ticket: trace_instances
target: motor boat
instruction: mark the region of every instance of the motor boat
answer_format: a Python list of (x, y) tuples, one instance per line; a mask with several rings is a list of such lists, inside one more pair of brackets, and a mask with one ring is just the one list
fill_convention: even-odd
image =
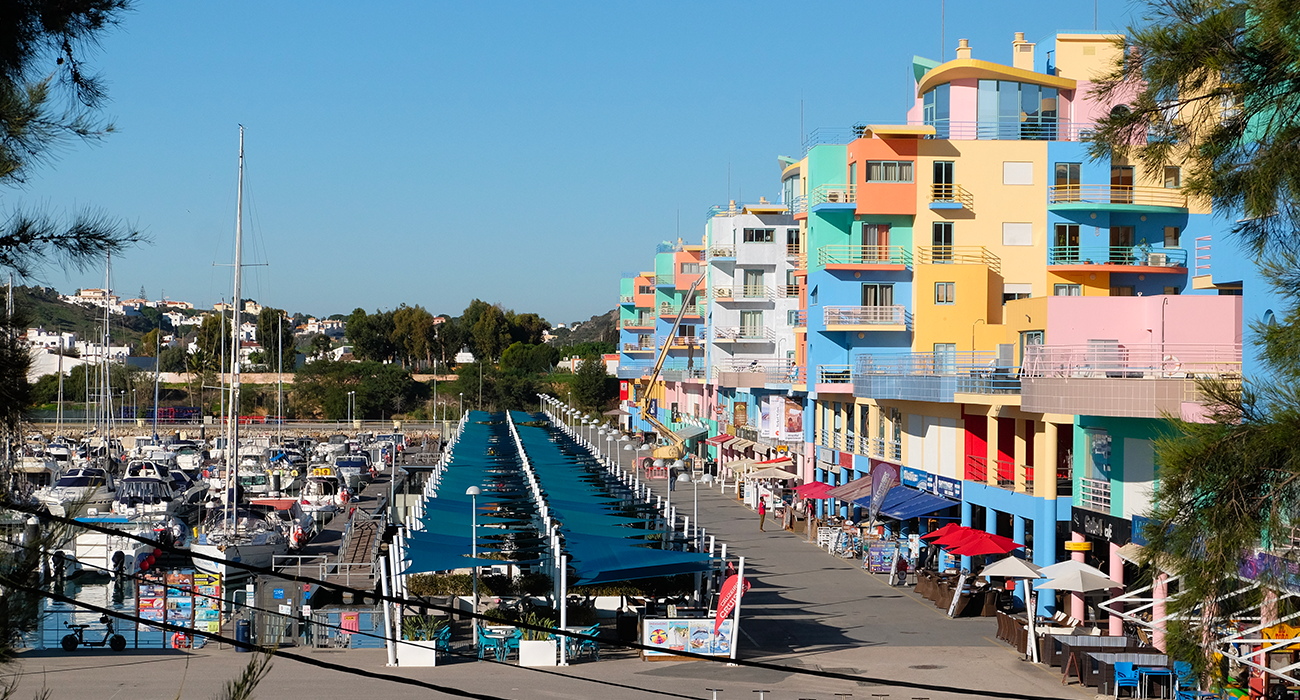
[(291, 498), (265, 498), (263, 499), (250, 499), (248, 507), (249, 511), (261, 515), (269, 522), (285, 533), (291, 551), (301, 550), (315, 533), (316, 522), (312, 514), (304, 510), (298, 500)]
[(248, 576), (249, 572), (243, 569), (229, 566), (229, 562), (261, 567), (271, 567), (275, 556), (286, 554), (289, 549), (289, 540), (278, 517), (273, 522), (262, 515), (244, 508), (233, 508), (229, 506), (219, 506), (212, 509), (197, 537), (190, 546), (194, 567), (201, 571), (219, 575), (225, 580)]
[(298, 497), (299, 504), (304, 511), (317, 514), (327, 513), (332, 514), (336, 512), (345, 504), (351, 500), (351, 495), (331, 466), (317, 466), (310, 471)]
[(116, 485), (112, 477), (106, 470), (96, 467), (74, 467), (60, 475), (52, 486), (36, 490), (34, 498), (52, 514), (61, 517), (76, 517), (82, 515), (109, 511), (116, 493)]
[(118, 484), (112, 511), (120, 515), (139, 516), (171, 516), (184, 517), (196, 509), (206, 495), (207, 487), (201, 482), (195, 482), (178, 469), (174, 470), (150, 460), (131, 460), (127, 465), (125, 477)]
[(364, 484), (370, 483), (373, 479), (373, 475), (370, 462), (364, 455), (336, 456), (333, 462), (334, 471), (344, 485), (355, 492), (361, 490)]
[(47, 452), (46, 445), (41, 441), (29, 440), (24, 445), (23, 452), (18, 462), (15, 466), (15, 470), (28, 485), (35, 489), (47, 487), (53, 484), (59, 471), (59, 462)]
[[(82, 566), (82, 573), (87, 575), (106, 574), (114, 577), (131, 576), (140, 570), (143, 562), (161, 546), (184, 548), (190, 545), (190, 530), (177, 517), (147, 515), (136, 517), (119, 514), (97, 514), (77, 518), (78, 522), (89, 523), (113, 530), (118, 534), (110, 534), (94, 530), (82, 530), (75, 536), (74, 549), (76, 561)], [(133, 535), (144, 538), (151, 542), (141, 542), (126, 535)]]

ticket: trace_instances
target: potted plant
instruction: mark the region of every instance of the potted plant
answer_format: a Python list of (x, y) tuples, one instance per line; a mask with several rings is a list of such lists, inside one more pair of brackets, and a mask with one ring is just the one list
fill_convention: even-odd
[(445, 641), (450, 629), (448, 620), (443, 617), (428, 615), (409, 615), (402, 619), (402, 641), (398, 647), (397, 653), (400, 666), (436, 666), (436, 651), (439, 645), (445, 646)]
[[(556, 639), (550, 633), (541, 631), (521, 628), (522, 636), (519, 643), (519, 665), (536, 667), (545, 666), (555, 666), (557, 662), (558, 647)], [(555, 621), (550, 619), (539, 616), (534, 613), (528, 613), (520, 617), (520, 622), (524, 624), (554, 629)]]

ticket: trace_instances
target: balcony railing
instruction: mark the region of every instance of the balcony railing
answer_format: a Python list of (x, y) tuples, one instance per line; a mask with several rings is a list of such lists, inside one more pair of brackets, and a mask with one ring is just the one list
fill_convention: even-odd
[(852, 429), (845, 430), (843, 450), (852, 453), (857, 452), (857, 438), (856, 434)]
[(806, 328), (807, 324), (807, 309), (801, 309), (796, 311), (793, 318), (794, 322), (794, 327), (801, 328)]
[(1021, 376), (1028, 378), (1194, 379), (1207, 377), (1231, 379), (1240, 376), (1242, 367), (1242, 346), (1238, 344), (1143, 344), (1091, 343), (1083, 345), (1031, 345), (1026, 347)]
[(671, 337), (665, 336), (660, 336), (660, 342), (666, 342), (672, 348), (703, 348), (706, 342), (705, 338), (701, 335), (680, 335)]
[(654, 320), (651, 318), (644, 317), (636, 319), (624, 319), (620, 322), (623, 328), (653, 328), (654, 324)]
[(826, 326), (901, 326), (910, 328), (912, 317), (903, 305), (893, 305), (891, 306), (828, 306), (823, 309), (823, 321)]
[(1212, 243), (1212, 236), (1202, 236), (1196, 238), (1194, 242), (1195, 246), (1194, 270), (1193, 273), (1196, 276), (1210, 274), (1212, 257), (1211, 253)]
[(931, 205), (947, 205), (951, 207), (959, 207), (973, 211), (974, 200), (973, 195), (959, 184), (949, 184), (934, 183), (931, 187)]
[(792, 259), (796, 259), (800, 257), (801, 253), (801, 246), (797, 243), (787, 243), (786, 248), (787, 254), (787, 258)]
[(635, 299), (634, 295), (620, 295), (620, 304), (633, 304)]
[(1077, 185), (1056, 185), (1048, 187), (1048, 205), (1072, 204), (1127, 205), (1151, 206), (1188, 209), (1188, 198), (1180, 188), (1101, 184), (1079, 184)]
[(814, 207), (824, 204), (841, 204), (852, 203), (856, 201), (856, 186), (852, 184), (826, 184), (814, 188), (809, 197), (810, 206)]
[(675, 283), (673, 274), (669, 274), (667, 275), (656, 275), (653, 277), (655, 286), (673, 286)]
[(768, 210), (775, 208), (786, 208), (782, 205), (774, 202), (768, 202), (764, 200), (757, 202), (749, 202), (745, 203), (737, 202), (731, 202), (726, 205), (715, 205), (710, 207), (706, 213), (706, 219), (709, 219), (720, 216), (733, 216), (741, 214), (747, 208), (760, 208)]
[(883, 459), (886, 459), (897, 462), (901, 462), (902, 453), (901, 446), (901, 441), (876, 437), (870, 439), (870, 455)]
[(987, 266), (990, 270), (1000, 273), (1000, 258), (982, 246), (917, 246), (916, 260), (918, 264), (970, 264)]
[(706, 250), (705, 257), (710, 260), (733, 259), (736, 257), (736, 251), (734, 246), (715, 245), (710, 247)]
[(650, 343), (624, 343), (623, 348), (624, 352), (652, 352), (656, 349), (654, 345)]
[[(664, 302), (659, 305), (659, 315), (662, 317), (676, 317), (681, 309), (680, 306)], [(684, 316), (693, 317), (701, 315), (699, 305), (692, 304), (685, 307), (685, 311)]]
[(910, 249), (900, 246), (860, 245), (835, 244), (818, 247), (818, 264), (823, 266), (832, 265), (902, 265), (910, 268), (912, 262), (912, 255)]
[(1018, 463), (1010, 459), (997, 459), (991, 466), (987, 458), (974, 455), (967, 456), (964, 479), (981, 483), (988, 483), (991, 476), (995, 485), (1005, 489), (1032, 493), (1034, 488), (1035, 470), (1033, 466)]
[(792, 360), (775, 358), (731, 358), (714, 363), (714, 372), (720, 383), (743, 384), (738, 380), (761, 377), (764, 384), (798, 384), (804, 381), (803, 367), (795, 364)]
[(808, 209), (808, 198), (804, 195), (800, 195), (795, 197), (791, 207), (791, 214), (806, 214)]
[(956, 394), (977, 394), (986, 395), (1019, 394), (1021, 390), (1020, 372), (1010, 359), (991, 352), (963, 352), (904, 353), (895, 355), (864, 355), (858, 357), (854, 373), (854, 394), (861, 397), (945, 402), (954, 400)]
[(796, 284), (791, 285), (778, 285), (776, 291), (778, 298), (796, 298), (801, 294), (802, 285)]
[(765, 301), (772, 299), (772, 289), (765, 285), (737, 285), (726, 287), (717, 287), (713, 289), (713, 295), (715, 299), (722, 302)]
[(1111, 483), (1109, 479), (1102, 479), (1080, 478), (1080, 503), (1081, 507), (1091, 510), (1109, 514), (1111, 510)]
[(848, 384), (852, 382), (852, 369), (851, 365), (817, 365), (817, 384)]
[(1187, 264), (1187, 250), (1179, 248), (1152, 248), (1148, 246), (1051, 246), (1048, 251), (1048, 265), (1110, 265), (1185, 268)]
[[(932, 138), (954, 140), (1029, 140), (1082, 141), (1096, 129), (1092, 123), (1076, 123), (1053, 117), (1017, 117), (970, 121), (934, 120), (929, 124), (935, 127), (936, 133)], [(927, 122), (913, 119), (908, 125), (921, 125)]]
[(772, 329), (762, 326), (742, 326), (738, 327), (715, 327), (715, 342), (769, 342), (775, 340), (775, 334)]

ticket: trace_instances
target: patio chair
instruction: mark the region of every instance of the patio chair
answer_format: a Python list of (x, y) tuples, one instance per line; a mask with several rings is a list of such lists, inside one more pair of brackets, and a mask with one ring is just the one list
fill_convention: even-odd
[(486, 653), (490, 652), (499, 660), (504, 658), (503, 652), (505, 639), (487, 635), (481, 627), (478, 632), (478, 659), (483, 659)]
[[(575, 647), (575, 658), (586, 653), (592, 654), (597, 662), (599, 659), (599, 646), (597, 641), (593, 639), (574, 639)], [(587, 636), (594, 637), (598, 635), (600, 631), (598, 624), (582, 630), (579, 633)]]
[(512, 652), (517, 655), (519, 650), (520, 642), (523, 632), (521, 629), (516, 629), (504, 638), (500, 653), (500, 660), (504, 660), (508, 658)]
[(1113, 664), (1114, 676), (1114, 682), (1115, 696), (1118, 700), (1120, 690), (1123, 688), (1129, 688), (1133, 691), (1131, 697), (1138, 697), (1140, 690), (1139, 674), (1134, 668), (1133, 662), (1117, 662)]
[(451, 631), (450, 625), (438, 629), (434, 636), (435, 650), (450, 651)]

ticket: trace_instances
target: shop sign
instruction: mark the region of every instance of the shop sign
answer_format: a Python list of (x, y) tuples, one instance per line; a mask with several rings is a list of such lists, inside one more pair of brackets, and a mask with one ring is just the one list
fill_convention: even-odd
[(623, 379), (620, 383), (620, 397), (619, 397), (621, 401), (627, 401), (629, 398), (629, 382)]
[(958, 501), (962, 500), (962, 484), (961, 480), (953, 479), (937, 475), (935, 485), (935, 493), (940, 496), (953, 500)]
[(1085, 535), (1120, 545), (1127, 544), (1131, 541), (1132, 531), (1132, 524), (1129, 520), (1076, 507), (1072, 507), (1072, 529)]
[(960, 501), (962, 494), (962, 481), (940, 476), (923, 470), (901, 466), (901, 484), (925, 492), (932, 493), (951, 500)]

